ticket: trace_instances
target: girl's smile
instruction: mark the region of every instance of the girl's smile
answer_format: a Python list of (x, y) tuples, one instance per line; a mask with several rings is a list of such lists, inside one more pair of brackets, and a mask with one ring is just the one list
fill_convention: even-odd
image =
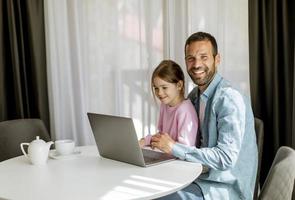
[(163, 103), (173, 107), (174, 106), (175, 106), (178, 104), (184, 99), (180, 93), (182, 87), (181, 83), (171, 83), (167, 82), (162, 79), (158, 77), (155, 77), (153, 80), (153, 85), (155, 93), (155, 94), (159, 100)]

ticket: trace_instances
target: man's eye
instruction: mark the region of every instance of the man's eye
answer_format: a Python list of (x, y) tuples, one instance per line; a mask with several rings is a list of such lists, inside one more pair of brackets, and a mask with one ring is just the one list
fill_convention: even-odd
[(201, 59), (203, 60), (207, 60), (208, 57), (206, 56), (202, 56)]
[(165, 90), (169, 87), (163, 87), (164, 91)]
[(186, 60), (188, 62), (193, 62), (194, 61), (194, 57), (187, 57)]

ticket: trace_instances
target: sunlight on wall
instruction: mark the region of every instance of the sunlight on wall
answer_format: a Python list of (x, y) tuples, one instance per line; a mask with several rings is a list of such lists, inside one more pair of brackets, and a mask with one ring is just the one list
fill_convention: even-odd
[[(221, 55), (221, 63), (218, 70), (223, 76), (242, 89), (245, 93), (249, 95), (248, 30), (248, 17), (247, 0), (209, 0), (205, 1), (197, 0), (168, 1), (164, 0), (107, 0), (88, 0), (86, 1), (48, 1), (47, 3), (52, 6), (49, 11), (50, 25), (49, 25), (52, 47), (49, 53), (53, 55), (50, 68), (52, 72), (51, 88), (57, 89), (52, 92), (51, 113), (55, 113), (51, 120), (52, 132), (59, 137), (73, 137), (79, 145), (94, 143), (93, 135), (89, 127), (89, 122), (85, 113), (92, 112), (130, 117), (134, 119), (138, 137), (156, 132), (157, 121), (159, 108), (152, 97), (150, 85), (150, 79), (153, 69), (164, 59), (172, 59), (179, 63), (185, 71), (184, 54), (184, 44), (186, 39), (192, 32), (205, 31), (210, 33), (216, 37)], [(186, 93), (195, 87), (186, 72)]]
[[(111, 114), (130, 117), (134, 119), (136, 129), (139, 138), (150, 133), (154, 134), (156, 130), (159, 107), (155, 104), (151, 94), (150, 83), (150, 78), (153, 70), (163, 58), (164, 53), (164, 48), (163, 38), (166, 26), (163, 22), (163, 12), (165, 8), (161, 2), (152, 1), (150, 2), (133, 0), (127, 4), (122, 1), (118, 1), (117, 8), (105, 2), (105, 5), (98, 7), (94, 10), (87, 12), (93, 23), (89, 28), (90, 42), (89, 56), (92, 58), (88, 68), (91, 81), (87, 83), (89, 90), (90, 109), (95, 112), (102, 112), (106, 114)], [(235, 3), (230, 0), (226, 0), (218, 3), (214, 0), (203, 8), (195, 12), (201, 2), (190, 0), (189, 5), (190, 12), (189, 19), (190, 32), (201, 31), (207, 31), (212, 33), (216, 37), (222, 58), (222, 62), (218, 69), (220, 73), (241, 87), (241, 89), (247, 92), (248, 88), (248, 76), (245, 76), (247, 67), (242, 66), (247, 64), (246, 48), (239, 48), (232, 51), (233, 42), (235, 42), (235, 46), (243, 46), (247, 41), (242, 33), (244, 25), (239, 25), (240, 22), (231, 20), (226, 7), (234, 5), (239, 8), (239, 3)], [(183, 43), (179, 43), (178, 38), (169, 38), (176, 44), (182, 48), (175, 49), (174, 53), (183, 54)], [(187, 87), (186, 92), (192, 90), (195, 85), (186, 74)], [(208, 9), (217, 14), (208, 16)], [(109, 13), (114, 13), (110, 18)], [(169, 28), (176, 27), (172, 24)], [(237, 39), (231, 40), (232, 36)], [(243, 33), (247, 36), (247, 31)], [(227, 29), (230, 25), (231, 29)]]
[[(150, 89), (150, 77), (153, 70), (163, 58), (163, 34), (162, 3), (154, 1), (152, 2), (143, 2), (134, 0), (127, 3), (126, 5), (125, 1), (118, 1), (117, 8), (105, 2), (99, 8), (95, 6), (95, 10), (89, 6), (88, 18), (95, 19), (92, 24), (88, 33), (93, 40), (90, 40), (89, 47), (89, 55), (92, 59), (87, 68), (90, 77), (87, 83), (89, 90), (89, 109), (94, 112), (130, 117), (134, 118), (135, 127), (139, 139), (140, 138), (150, 133), (155, 133), (158, 113), (158, 107), (153, 102)], [(110, 30), (108, 34), (104, 34), (106, 30)], [(109, 13), (114, 13), (110, 18)]]

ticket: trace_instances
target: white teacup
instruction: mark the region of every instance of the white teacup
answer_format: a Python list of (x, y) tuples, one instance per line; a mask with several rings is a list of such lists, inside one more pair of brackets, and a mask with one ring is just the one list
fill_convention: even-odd
[(67, 139), (65, 140), (59, 140), (55, 141), (55, 148), (58, 154), (61, 155), (68, 155), (73, 153), (74, 151), (75, 146), (75, 142), (73, 140)]

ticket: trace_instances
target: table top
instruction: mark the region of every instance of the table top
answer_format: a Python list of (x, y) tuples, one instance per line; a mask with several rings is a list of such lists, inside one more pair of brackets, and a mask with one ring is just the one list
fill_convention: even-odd
[(97, 150), (96, 146), (85, 146), (81, 147), (77, 147), (76, 150), (82, 153), (56, 159), (49, 159), (46, 165), (40, 166), (32, 165), (26, 157), (22, 156), (0, 162), (0, 199), (25, 200), (53, 200), (92, 200), (100, 199), (104, 200), (125, 199), (151, 199), (167, 195), (185, 187), (198, 177), (202, 170), (201, 164), (196, 163), (192, 163), (180, 160), (176, 160), (145, 168), (100, 157)]

